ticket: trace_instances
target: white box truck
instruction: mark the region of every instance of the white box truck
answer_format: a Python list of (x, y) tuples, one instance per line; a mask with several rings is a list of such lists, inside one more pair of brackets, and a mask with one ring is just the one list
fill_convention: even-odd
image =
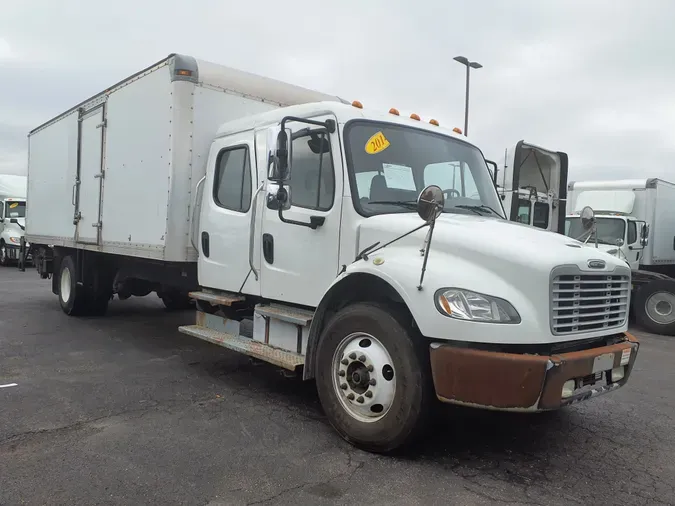
[[(570, 237), (581, 238), (588, 245), (616, 256), (626, 262), (631, 268), (633, 290), (632, 309), (638, 322), (651, 332), (667, 335), (675, 335), (675, 256), (675, 184), (656, 178), (570, 182), (568, 186), (568, 214), (564, 233)], [(594, 227), (590, 233), (585, 233), (581, 213), (588, 206), (594, 211)]]
[[(631, 269), (616, 257), (584, 247), (577, 241), (506, 220), (482, 153), (470, 140), (417, 116), (403, 117), (395, 109), (379, 112), (340, 99), (180, 55), (172, 56), (113, 86), (29, 133), (27, 233), (41, 276), (52, 277), (52, 288), (67, 315), (103, 313), (112, 296), (142, 295), (156, 290), (170, 307), (181, 307), (189, 294), (196, 304), (196, 322), (180, 327), (181, 332), (254, 357), (316, 381), (322, 406), (337, 432), (353, 444), (370, 451), (387, 452), (412, 443), (423, 432), (436, 400), (489, 409), (535, 412), (556, 409), (620, 388), (627, 382), (638, 352), (638, 341), (626, 331)], [(600, 298), (594, 287), (604, 287)]]
[(0, 266), (7, 266), (18, 261), (21, 240), (24, 236), (25, 224), (27, 180), (26, 176), (10, 174), (0, 174)]

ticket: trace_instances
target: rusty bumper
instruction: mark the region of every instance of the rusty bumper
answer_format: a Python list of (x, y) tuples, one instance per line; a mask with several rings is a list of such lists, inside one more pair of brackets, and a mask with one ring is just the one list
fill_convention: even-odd
[[(636, 338), (629, 333), (625, 333), (626, 340), (616, 344), (578, 351), (547, 356), (496, 352), (456, 347), (445, 344), (433, 343), (430, 348), (430, 356), (433, 379), (437, 397), (444, 402), (494, 409), (520, 411), (537, 411), (550, 410), (606, 393), (622, 386), (627, 382), (637, 355), (639, 344)], [(613, 382), (611, 370), (623, 367), (623, 377)], [(563, 396), (563, 387), (567, 381), (566, 391)]]

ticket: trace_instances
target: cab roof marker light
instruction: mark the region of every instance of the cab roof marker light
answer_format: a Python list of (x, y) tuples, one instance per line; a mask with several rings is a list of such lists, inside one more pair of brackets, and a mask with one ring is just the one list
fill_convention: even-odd
[(411, 119), (418, 121), (420, 121), (420, 116), (415, 113), (412, 113), (410, 116)]
[(453, 128), (453, 132), (454, 132), (461, 135), (462, 134), (462, 130), (460, 128), (456, 127)]
[(356, 100), (354, 100), (351, 105), (356, 108), (363, 109), (363, 105), (360, 101)]
[(395, 108), (391, 107), (393, 108), (390, 108), (389, 113), (395, 115), (399, 116), (400, 115), (399, 111)]
[(436, 126), (440, 126), (438, 121), (434, 119), (432, 119), (428, 122), (431, 124)]

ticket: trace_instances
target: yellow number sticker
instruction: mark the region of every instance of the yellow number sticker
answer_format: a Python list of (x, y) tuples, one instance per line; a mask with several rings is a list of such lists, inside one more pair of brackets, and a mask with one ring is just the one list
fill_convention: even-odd
[(371, 154), (376, 154), (383, 151), (390, 146), (390, 143), (381, 131), (380, 131), (370, 137), (366, 143), (365, 148), (366, 153)]
[(17, 203), (13, 203), (9, 205), (9, 207), (10, 209), (18, 207), (19, 204)]

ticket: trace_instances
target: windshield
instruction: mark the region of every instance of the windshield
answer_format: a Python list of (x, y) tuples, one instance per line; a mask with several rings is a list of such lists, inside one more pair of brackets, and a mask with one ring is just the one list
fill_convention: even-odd
[(6, 207), (5, 218), (24, 218), (26, 210), (26, 202), (6, 202), (5, 205)]
[[(596, 218), (596, 224), (597, 242), (602, 244), (617, 245), (617, 239), (624, 240), (625, 228), (625, 221), (620, 218)], [(585, 241), (586, 235), (579, 217), (573, 217), (571, 218), (566, 218), (565, 229), (565, 235), (577, 239), (580, 237)], [(595, 243), (595, 234), (592, 234), (587, 243)]]
[[(415, 202), (421, 190), (429, 184), (438, 185), (443, 191), (446, 199), (444, 212), (482, 215), (487, 216), (504, 215), (484, 158), (478, 149), (457, 139), (414, 128), (377, 122), (359, 120), (349, 123), (345, 130), (345, 140), (354, 204), (359, 213), (366, 216), (385, 213), (414, 212), (414, 206), (399, 204)], [(388, 204), (378, 204), (374, 202), (388, 202)]]

